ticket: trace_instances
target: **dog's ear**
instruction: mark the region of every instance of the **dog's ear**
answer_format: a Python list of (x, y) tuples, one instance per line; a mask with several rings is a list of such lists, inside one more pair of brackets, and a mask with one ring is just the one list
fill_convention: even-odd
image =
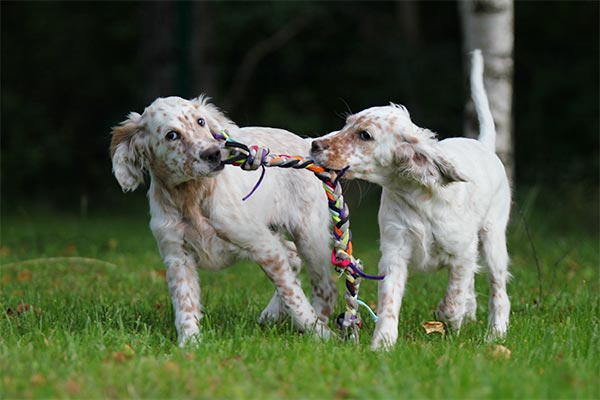
[(200, 109), (207, 123), (207, 125), (213, 136), (215, 136), (219, 134), (221, 130), (228, 130), (237, 126), (216, 106), (210, 102), (210, 98), (203, 94), (192, 100)]
[(130, 113), (127, 120), (123, 121), (120, 125), (113, 128), (111, 132), (112, 136), (110, 148), (113, 168), (113, 172), (119, 184), (125, 192), (135, 190), (138, 186), (144, 182), (144, 167), (146, 160), (146, 154), (143, 133), (143, 129), (139, 126), (140, 114), (136, 113)]
[(403, 142), (396, 148), (395, 155), (395, 161), (400, 174), (413, 180), (425, 186), (442, 185), (446, 185), (455, 182), (463, 182), (467, 180), (456, 168), (453, 164), (440, 154), (435, 147), (430, 144), (426, 144)]
[(454, 164), (442, 156), (437, 153), (432, 159), (432, 161), (439, 174), (439, 183), (442, 185), (446, 185), (455, 182), (466, 182), (467, 178), (462, 175), (454, 165)]

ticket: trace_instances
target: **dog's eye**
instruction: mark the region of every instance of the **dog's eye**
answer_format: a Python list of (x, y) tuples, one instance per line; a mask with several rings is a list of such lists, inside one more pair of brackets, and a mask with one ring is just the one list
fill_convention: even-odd
[(197, 121), (200, 126), (203, 127), (205, 126), (205, 120), (202, 118), (198, 118)]
[(181, 136), (179, 132), (173, 130), (166, 133), (165, 138), (170, 141), (178, 140)]
[(369, 132), (365, 130), (359, 132), (359, 138), (364, 141), (374, 140), (373, 139), (373, 138)]

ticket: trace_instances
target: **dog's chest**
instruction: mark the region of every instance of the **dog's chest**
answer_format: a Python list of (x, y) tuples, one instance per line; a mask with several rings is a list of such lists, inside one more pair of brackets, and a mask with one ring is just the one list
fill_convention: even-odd
[(465, 233), (461, 223), (460, 216), (454, 210), (446, 208), (445, 210), (421, 204), (401, 202), (395, 201), (393, 209), (393, 216), (388, 216), (383, 223), (396, 224), (402, 237), (397, 239), (398, 243), (408, 247), (409, 251), (400, 253), (405, 254), (410, 268), (417, 271), (426, 272), (435, 271), (452, 264), (460, 257), (460, 250), (465, 244)]
[(413, 269), (425, 272), (433, 272), (452, 264), (455, 259), (455, 257), (452, 251), (436, 240), (436, 236), (432, 229), (427, 229), (421, 236), (424, 240), (417, 240), (414, 242), (414, 246), (409, 266)]
[(183, 246), (185, 250), (192, 253), (199, 268), (209, 270), (220, 270), (228, 267), (240, 257), (240, 248), (228, 241), (221, 238), (215, 230), (205, 221), (200, 221), (200, 227), (197, 221), (194, 223), (187, 223), (184, 228), (183, 235)]
[(152, 216), (150, 226), (156, 240), (163, 259), (167, 257), (172, 257), (184, 259), (192, 257), (199, 268), (210, 270), (220, 270), (229, 266), (238, 259), (243, 257), (240, 248), (232, 243), (222, 238), (200, 211), (185, 214), (157, 207), (151, 207)]

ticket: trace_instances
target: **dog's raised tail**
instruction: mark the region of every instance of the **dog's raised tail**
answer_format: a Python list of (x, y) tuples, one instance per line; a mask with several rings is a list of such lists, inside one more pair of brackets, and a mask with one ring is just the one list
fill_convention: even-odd
[(495, 152), (496, 132), (493, 117), (490, 108), (483, 80), (484, 64), (481, 50), (477, 49), (472, 52), (470, 81), (471, 91), (471, 97), (475, 107), (479, 123), (480, 131), (478, 140), (491, 150)]

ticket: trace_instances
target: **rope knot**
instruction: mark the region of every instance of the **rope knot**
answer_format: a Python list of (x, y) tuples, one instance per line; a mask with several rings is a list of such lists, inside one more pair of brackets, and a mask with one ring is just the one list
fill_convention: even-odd
[(247, 160), (240, 166), (244, 170), (256, 170), (265, 164), (268, 155), (270, 150), (268, 148), (255, 145), (253, 145), (248, 148)]

